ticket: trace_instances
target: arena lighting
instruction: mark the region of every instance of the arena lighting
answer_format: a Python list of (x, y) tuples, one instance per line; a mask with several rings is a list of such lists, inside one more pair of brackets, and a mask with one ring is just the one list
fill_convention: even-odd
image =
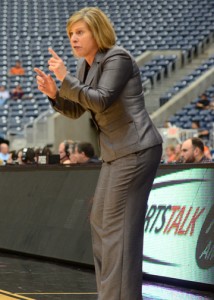
[(160, 170), (154, 182), (153, 188), (149, 199), (144, 230), (144, 244), (143, 271), (147, 274), (200, 283), (214, 285), (214, 173), (212, 168), (192, 168), (185, 170), (175, 170), (167, 174), (164, 170)]

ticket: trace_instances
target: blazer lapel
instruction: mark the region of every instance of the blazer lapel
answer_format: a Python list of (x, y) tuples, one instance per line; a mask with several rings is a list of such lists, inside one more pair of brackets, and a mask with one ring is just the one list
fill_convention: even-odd
[(81, 82), (83, 83), (84, 79), (84, 77), (86, 66), (86, 61), (83, 59), (79, 59), (78, 61), (76, 75), (77, 77), (80, 81)]
[(97, 71), (98, 65), (97, 63), (93, 62), (93, 63), (90, 68), (87, 75), (85, 82), (86, 85), (90, 85), (91, 84), (94, 77)]
[[(89, 70), (88, 73), (86, 80), (85, 79), (85, 84), (90, 85), (92, 82), (95, 76), (96, 74), (97, 76), (97, 72), (100, 62), (105, 55), (105, 53), (98, 52), (95, 57), (94, 61)], [(84, 71), (86, 67), (86, 62), (85, 64)]]

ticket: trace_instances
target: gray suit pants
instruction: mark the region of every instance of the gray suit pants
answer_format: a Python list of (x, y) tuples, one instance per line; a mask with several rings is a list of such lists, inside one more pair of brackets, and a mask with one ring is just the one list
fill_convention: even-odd
[(142, 260), (143, 242), (144, 222), (148, 198), (157, 169), (160, 162), (163, 147), (159, 145), (154, 147), (123, 157), (109, 163), (104, 162), (102, 166), (93, 202), (91, 214), (91, 222), (93, 249), (98, 295), (98, 300), (142, 300)]

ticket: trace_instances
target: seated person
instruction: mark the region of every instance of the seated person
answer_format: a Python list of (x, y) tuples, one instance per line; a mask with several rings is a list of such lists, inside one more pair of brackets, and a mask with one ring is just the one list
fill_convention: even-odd
[(59, 144), (58, 153), (60, 156), (60, 164), (71, 164), (70, 155), (71, 150), (73, 145), (73, 141), (71, 140), (68, 140), (64, 141)]
[(0, 88), (0, 105), (2, 105), (10, 98), (10, 94), (8, 90), (7, 91), (4, 85), (1, 85)]
[(22, 66), (21, 61), (17, 60), (14, 66), (10, 68), (9, 73), (9, 75), (14, 76), (21, 76), (25, 74), (25, 71), (23, 67)]
[(164, 123), (163, 127), (165, 128), (169, 128), (173, 126), (171, 125), (170, 121), (166, 120)]
[(21, 164), (34, 164), (36, 163), (35, 158), (35, 152), (33, 148), (24, 148), (22, 149), (21, 160)]
[(74, 154), (76, 158), (77, 163), (96, 163), (101, 161), (95, 156), (95, 153), (94, 148), (92, 144), (87, 142), (80, 142), (75, 144)]
[(12, 90), (11, 95), (11, 97), (13, 100), (22, 99), (23, 95), (24, 97), (24, 92), (20, 84), (19, 84)]
[(202, 138), (209, 139), (209, 131), (206, 129), (201, 128), (200, 125), (199, 121), (192, 121), (191, 127), (193, 128), (191, 129), (196, 129), (198, 132), (198, 137), (204, 139)]
[(72, 164), (76, 164), (77, 162), (77, 158), (75, 154), (75, 150), (76, 146), (79, 142), (80, 141), (74, 141), (72, 144), (72, 145), (69, 150), (70, 152), (70, 157), (69, 155), (70, 163)]
[(206, 157), (211, 160), (212, 160), (212, 155), (209, 147), (205, 145), (204, 146), (204, 153), (205, 157)]
[(178, 143), (175, 147), (175, 161), (176, 163), (180, 163), (181, 161), (181, 157), (180, 159), (181, 153), (181, 148), (182, 144), (180, 143)]
[(17, 158), (17, 151), (15, 150), (13, 150), (9, 152), (9, 157), (7, 161), (7, 164), (16, 164)]
[(22, 156), (23, 148), (19, 149), (17, 152), (17, 156), (16, 163), (20, 165), (21, 165), (25, 164), (22, 162)]
[(165, 159), (165, 163), (171, 163), (176, 162), (176, 158), (175, 147), (174, 145), (168, 145), (165, 150), (165, 154), (166, 158)]
[(196, 104), (196, 108), (199, 109), (209, 109), (210, 107), (210, 100), (209, 100), (207, 95), (205, 93), (201, 95), (200, 98)]
[(52, 155), (52, 152), (49, 147), (45, 146), (46, 147), (40, 148), (35, 149), (35, 161), (40, 164), (47, 164), (49, 159), (49, 156)]
[(181, 159), (182, 163), (205, 163), (212, 162), (212, 160), (211, 160), (205, 156), (204, 147), (204, 145), (203, 141), (199, 138), (194, 137), (184, 141), (182, 144), (181, 151)]
[(0, 160), (2, 160), (4, 165), (5, 163), (6, 165), (7, 160), (8, 160), (10, 155), (9, 152), (9, 145), (5, 142), (4, 142), (0, 144)]

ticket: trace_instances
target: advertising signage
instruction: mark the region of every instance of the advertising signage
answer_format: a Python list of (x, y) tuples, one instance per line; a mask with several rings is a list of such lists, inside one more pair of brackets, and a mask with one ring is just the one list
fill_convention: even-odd
[(200, 283), (214, 285), (214, 169), (210, 168), (198, 168), (178, 169), (159, 169), (149, 198), (146, 216), (144, 232), (143, 271), (147, 274)]

